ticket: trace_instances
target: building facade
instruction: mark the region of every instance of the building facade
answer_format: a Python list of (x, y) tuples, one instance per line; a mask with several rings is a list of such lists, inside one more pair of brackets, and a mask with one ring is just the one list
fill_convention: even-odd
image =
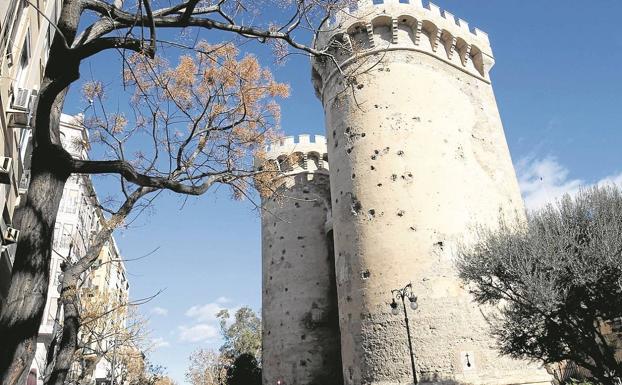
[(19, 203), (19, 196), (24, 193), (29, 181), (28, 165), (32, 133), (31, 126), (33, 107), (47, 61), (49, 49), (55, 30), (48, 20), (56, 21), (60, 15), (61, 0), (39, 0), (34, 2), (40, 11), (24, 0), (5, 0), (0, 3), (0, 190), (0, 206), (2, 213), (0, 224), (1, 249), (0, 256), (0, 305), (6, 296), (15, 252), (15, 246), (20, 230), (13, 227), (13, 217), (15, 209)]
[[(296, 235), (314, 227), (327, 206), (331, 208), (324, 226), (332, 229), (334, 244), (334, 270), (339, 321), (340, 347), (342, 377), (326, 383), (289, 374), (284, 368), (300, 364), (300, 354), (279, 356), (278, 348), (263, 355), (264, 372), (280, 369), (283, 383), (300, 385), (342, 383), (349, 385), (392, 385), (413, 383), (411, 363), (403, 317), (391, 315), (392, 291), (411, 282), (420, 306), (410, 319), (417, 376), (420, 383), (530, 384), (551, 382), (548, 373), (538, 365), (499, 356), (483, 313), (495, 310), (478, 308), (457, 276), (453, 262), (459, 245), (476, 241), (476, 226), (496, 226), (500, 220), (523, 220), (524, 209), (489, 75), (494, 59), (487, 34), (431, 4), (424, 7), (421, 0), (358, 1), (357, 7), (339, 14), (316, 38), (315, 49), (328, 49), (338, 64), (318, 57), (312, 60), (312, 80), (325, 111), (327, 148), (314, 151), (328, 154), (331, 205), (319, 205), (315, 217), (305, 208), (305, 222), (292, 218), (297, 207), (288, 202), (277, 208), (269, 201), (263, 211), (264, 307), (274, 311), (277, 296), (283, 305), (296, 300), (299, 308), (309, 308), (314, 303), (330, 303), (329, 291), (315, 293), (324, 299), (302, 297), (297, 293), (277, 293), (280, 286), (301, 288), (306, 293), (317, 271), (304, 268), (321, 263), (324, 253), (304, 255), (317, 261), (296, 259)], [(265, 335), (292, 350), (300, 341), (302, 313), (284, 314), (264, 310)], [(287, 138), (281, 151), (269, 154), (285, 176), (292, 172), (287, 155), (307, 146), (306, 139)], [(275, 262), (285, 266), (277, 284), (271, 283)], [(272, 218), (273, 212), (289, 220), (279, 226)], [(330, 268), (316, 268), (330, 278)], [(264, 378), (266, 385), (275, 383), (272, 376)], [(308, 173), (298, 169), (303, 181)]]

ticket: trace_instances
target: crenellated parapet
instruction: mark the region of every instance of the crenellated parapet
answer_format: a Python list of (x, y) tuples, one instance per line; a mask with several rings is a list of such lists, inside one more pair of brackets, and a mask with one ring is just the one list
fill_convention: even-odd
[[(424, 5), (421, 0), (359, 0), (352, 9), (339, 11), (317, 34), (314, 47), (332, 54), (342, 71), (355, 60), (384, 51), (407, 50), (422, 52), (445, 62), (484, 81), (489, 82), (489, 72), (494, 64), (494, 60), (488, 34), (476, 28), (471, 29), (468, 23), (430, 2)], [(313, 82), (318, 96), (322, 94), (324, 85), (338, 70), (334, 62), (324, 57), (312, 59), (313, 69)]]
[(288, 188), (299, 184), (303, 185), (314, 180), (321, 184), (323, 180), (327, 183), (329, 170), (326, 139), (323, 135), (316, 135), (300, 134), (302, 135), (285, 137), (267, 147), (265, 154), (261, 159), (255, 159), (255, 167), (264, 173), (259, 173), (255, 178), (256, 186), (261, 194), (270, 195), (280, 186), (284, 185)]
[[(321, 172), (327, 173), (329, 168), (328, 163), (326, 137), (319, 135), (302, 134), (297, 136), (290, 136), (283, 138), (279, 141), (268, 146), (266, 150), (265, 162), (271, 162), (281, 174), (291, 175), (306, 172), (306, 173)], [(261, 166), (257, 159), (256, 166)]]

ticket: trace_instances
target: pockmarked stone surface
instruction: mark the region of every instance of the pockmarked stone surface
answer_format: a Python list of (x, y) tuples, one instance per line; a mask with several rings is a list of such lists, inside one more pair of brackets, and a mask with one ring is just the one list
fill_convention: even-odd
[[(408, 311), (419, 383), (476, 384), (546, 384), (552, 379), (540, 365), (499, 356), (484, 315), (496, 310), (477, 306), (459, 279), (453, 263), (460, 245), (475, 242), (477, 226), (496, 227), (500, 220), (524, 220), (524, 209), (489, 75), (494, 59), (487, 34), (431, 4), (424, 7), (420, 0), (360, 1), (348, 12), (340, 12), (315, 39), (315, 48), (329, 51), (335, 59), (312, 58), (312, 81), (325, 110), (326, 141), (289, 138), (269, 149), (270, 158), (283, 160), (278, 164), (290, 180), (280, 186), (292, 200), (265, 200), (262, 213), (264, 280), (264, 384), (316, 384), (312, 373), (341, 371), (344, 385), (392, 385), (413, 383), (404, 317), (390, 314), (391, 291), (410, 282), (419, 299), (419, 310)], [(294, 346), (304, 330), (299, 317), (314, 306), (338, 315), (339, 328), (314, 329), (320, 338), (314, 344)], [(313, 369), (299, 365), (309, 352), (317, 357), (338, 337), (340, 342), (330, 357), (339, 357), (339, 365), (314, 361)], [(287, 165), (285, 155), (297, 152), (321, 159), (323, 165), (305, 169), (308, 156), (297, 166)], [(296, 296), (283, 293), (284, 287), (301, 289)], [(305, 200), (311, 195), (317, 198), (317, 204)], [(304, 243), (294, 236), (303, 233)], [(331, 301), (336, 286), (336, 303)], [(329, 251), (334, 241), (334, 255)]]
[(326, 224), (330, 209), (330, 194), (325, 137), (303, 135), (297, 138), (290, 137), (270, 147), (267, 158), (276, 166), (274, 193), (262, 200), (262, 244), (263, 288), (262, 298), (263, 336), (263, 353), (262, 357), (264, 384), (284, 384), (317, 385), (342, 385), (342, 380), (336, 288), (332, 234)]

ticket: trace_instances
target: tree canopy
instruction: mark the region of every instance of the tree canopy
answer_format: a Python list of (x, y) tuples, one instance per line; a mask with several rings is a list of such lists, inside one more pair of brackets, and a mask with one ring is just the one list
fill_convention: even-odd
[(230, 316), (228, 310), (222, 310), (216, 315), (220, 320), (221, 331), (224, 341), (220, 349), (221, 354), (228, 359), (234, 360), (238, 357), (247, 353), (252, 355), (257, 361), (261, 362), (261, 354), (262, 328), (261, 319), (257, 316), (253, 310), (248, 307), (242, 307), (235, 312), (233, 321), (230, 325), (228, 324)]
[(616, 359), (616, 349), (611, 339), (604, 335), (604, 323), (622, 316), (622, 192), (616, 186), (605, 186), (582, 191), (574, 197), (567, 196), (541, 210), (529, 214), (526, 222), (502, 223), (498, 229), (480, 229), (480, 241), (473, 246), (464, 248), (457, 262), (460, 277), (466, 282), (478, 303), (498, 307), (500, 312), (490, 311), (491, 330), (498, 341), (501, 352), (512, 357), (536, 360), (547, 364), (570, 360), (590, 370), (594, 378), (604, 383), (612, 383), (613, 376), (622, 377), (622, 363)]

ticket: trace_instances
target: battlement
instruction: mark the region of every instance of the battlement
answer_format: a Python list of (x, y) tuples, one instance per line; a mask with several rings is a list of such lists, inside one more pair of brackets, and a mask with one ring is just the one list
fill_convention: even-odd
[[(455, 17), (452, 13), (442, 10), (432, 2), (423, 3), (422, 0), (359, 0), (353, 8), (340, 10), (325, 25), (318, 33), (314, 42), (314, 47), (331, 54), (342, 68), (347, 66), (352, 61), (377, 52), (393, 50), (408, 50), (426, 53), (485, 81), (489, 81), (489, 72), (494, 64), (494, 60), (488, 35), (476, 27), (472, 29), (465, 20)], [(324, 58), (312, 59), (314, 84), (319, 95), (322, 90), (322, 79), (326, 80), (335, 70), (335, 65)]]
[[(297, 136), (288, 136), (275, 143), (270, 144), (266, 149), (265, 161), (272, 162), (280, 172), (287, 174), (295, 174), (303, 172), (314, 172), (319, 171), (328, 172), (328, 165), (327, 144), (325, 136), (317, 135), (302, 134)], [(256, 167), (260, 167), (259, 160), (255, 160)]]

